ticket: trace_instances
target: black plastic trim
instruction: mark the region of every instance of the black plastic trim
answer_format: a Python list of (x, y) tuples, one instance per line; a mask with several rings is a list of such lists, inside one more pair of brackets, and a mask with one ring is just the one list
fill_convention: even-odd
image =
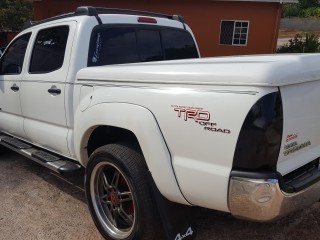
[[(171, 15), (158, 13), (146, 11), (136, 10), (127, 9), (109, 8), (95, 7), (97, 8), (95, 8), (97, 12), (103, 12), (122, 13), (126, 13), (143, 15), (154, 16), (154, 17), (167, 18), (169, 19), (178, 21), (184, 24), (184, 20), (182, 16), (176, 15)], [(86, 7), (89, 9), (94, 8), (92, 7)]]
[[(82, 168), (80, 164), (77, 160), (66, 157), (68, 156), (60, 155), (47, 149), (43, 149), (34, 145), (31, 143), (24, 140), (18, 139), (13, 136), (6, 133), (0, 131), (1, 136), (4, 137), (10, 138), (18, 141), (26, 145), (30, 145), (31, 148), (46, 152), (48, 154), (61, 157), (60, 158), (60, 160), (71, 164), (66, 164), (57, 168), (52, 166), (46, 162), (30, 155), (22, 150), (26, 150), (30, 149), (29, 146), (25, 148), (19, 148), (9, 143), (4, 141), (0, 141), (0, 145), (1, 145), (14, 151), (36, 162), (41, 165), (58, 173), (70, 173), (70, 172), (78, 170)], [(66, 169), (67, 166), (70, 166), (73, 165), (72, 169)]]
[(25, 30), (31, 27), (41, 24), (46, 23), (57, 20), (67, 18), (77, 16), (73, 13), (68, 13), (66, 14), (65, 14), (53, 17), (39, 21), (28, 21), (25, 25), (22, 30)]
[(171, 15), (163, 14), (152, 12), (136, 10), (127, 9), (109, 8), (96, 7), (88, 6), (82, 6), (77, 8), (75, 12), (73, 12), (56, 16), (46, 19), (39, 21), (28, 21), (25, 25), (23, 29), (24, 30), (29, 28), (40, 24), (62, 19), (77, 16), (95, 16), (100, 26), (103, 23), (98, 15), (98, 11), (100, 12), (121, 13), (145, 15), (169, 19), (181, 22), (183, 25), (184, 29), (186, 29), (185, 22), (182, 16), (176, 15)]
[(97, 10), (97, 9), (98, 8), (85, 6), (81, 6), (77, 8), (74, 14), (78, 16), (84, 15), (89, 16), (96, 16), (98, 15)]
[(36, 158), (45, 162), (51, 162), (56, 161), (61, 159), (61, 158), (57, 156), (46, 152), (41, 150), (39, 150), (35, 152), (30, 155), (35, 158)]
[(57, 95), (61, 94), (61, 89), (57, 89), (51, 88), (49, 90), (48, 88), (48, 93)]
[(73, 173), (81, 169), (81, 165), (77, 164), (73, 163), (75, 162), (66, 161), (66, 163), (62, 166), (58, 168), (58, 172), (61, 174), (64, 174)]
[(11, 90), (15, 92), (19, 91), (19, 87), (17, 85), (13, 85), (12, 87), (11, 85)]
[(100, 17), (98, 15), (96, 16), (95, 16), (97, 20), (99, 25), (102, 25), (103, 23)]
[(278, 174), (274, 172), (270, 171), (262, 172), (256, 172), (243, 170), (235, 169), (231, 171), (230, 176), (231, 177), (247, 178), (250, 179), (278, 179)]
[(230, 174), (230, 177), (235, 177), (249, 179), (274, 179), (278, 180), (279, 188), (284, 192), (288, 193), (292, 193), (299, 192), (309, 187), (315, 183), (320, 181), (320, 159), (318, 158), (287, 174), (283, 176), (282, 174), (276, 171), (250, 171), (242, 169), (233, 169)]
[(320, 179), (320, 174), (319, 159), (315, 159), (307, 164), (283, 176), (279, 177), (280, 180), (281, 178), (281, 187), (283, 187), (285, 191), (298, 192), (306, 188), (319, 181)]

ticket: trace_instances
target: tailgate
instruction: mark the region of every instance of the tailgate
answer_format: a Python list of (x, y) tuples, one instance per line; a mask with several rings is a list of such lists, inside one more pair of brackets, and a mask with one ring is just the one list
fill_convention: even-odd
[(277, 166), (277, 170), (283, 175), (284, 175), (316, 159), (320, 156), (320, 81), (315, 81), (299, 84), (289, 85), (280, 87), (281, 97), (282, 95), (284, 125), (283, 123), (283, 134), (281, 147)]

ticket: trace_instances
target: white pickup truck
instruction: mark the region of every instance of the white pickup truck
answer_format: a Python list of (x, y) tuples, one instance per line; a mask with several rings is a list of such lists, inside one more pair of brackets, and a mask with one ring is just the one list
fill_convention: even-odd
[[(180, 17), (138, 12), (134, 15), (116, 14), (97, 14), (97, 8), (81, 7), (74, 13), (56, 17), (32, 25), (19, 34), (7, 48), (0, 62), (0, 144), (13, 150), (55, 171), (62, 173), (76, 171), (82, 166), (86, 168), (85, 190), (90, 211), (96, 226), (106, 239), (156, 239), (158, 213), (152, 189), (157, 191), (168, 200), (176, 203), (198, 206), (228, 212), (237, 217), (257, 221), (270, 221), (320, 200), (320, 174), (319, 167), (320, 145), (320, 56), (316, 54), (304, 55), (272, 55), (198, 59), (199, 53), (191, 31)], [(183, 239), (193, 234), (190, 228), (184, 235), (177, 235), (176, 239)]]

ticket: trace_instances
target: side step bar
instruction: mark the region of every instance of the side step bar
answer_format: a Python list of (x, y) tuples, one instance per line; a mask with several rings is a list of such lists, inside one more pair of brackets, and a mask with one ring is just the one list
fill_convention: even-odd
[(7, 135), (0, 134), (0, 144), (26, 157), (52, 170), (58, 173), (69, 173), (74, 172), (81, 169), (81, 165), (73, 161), (66, 158), (62, 158), (62, 157), (52, 153), (28, 144), (22, 141)]

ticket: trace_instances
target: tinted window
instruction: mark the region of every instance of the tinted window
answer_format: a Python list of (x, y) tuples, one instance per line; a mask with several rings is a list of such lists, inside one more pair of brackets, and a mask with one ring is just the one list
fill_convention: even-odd
[(89, 56), (89, 66), (95, 66), (113, 64), (130, 63), (139, 62), (139, 58), (138, 53), (136, 42), (135, 30), (131, 28), (120, 28), (103, 28), (96, 31), (91, 48), (91, 53)]
[(144, 62), (151, 61), (159, 61), (164, 59), (163, 54), (161, 43), (161, 41), (160, 32), (155, 30), (139, 30), (137, 33), (137, 39), (140, 56), (140, 60)]
[(30, 69), (29, 68), (30, 73), (45, 73), (49, 72), (54, 71), (62, 67), (64, 59), (65, 51), (69, 32), (69, 28), (70, 27), (66, 26), (51, 28), (39, 31), (34, 46), (31, 60)]
[(98, 26), (92, 33), (88, 59), (88, 66), (99, 66), (103, 65), (142, 62), (179, 59), (191, 58), (195, 58), (199, 57), (195, 43), (189, 32), (181, 30), (161, 28), (157, 27), (143, 28), (135, 26), (118, 26), (114, 27)]
[(26, 52), (27, 47), (31, 34), (31, 32), (20, 37), (13, 42), (8, 48), (5, 54), (2, 56), (1, 61), (1, 74), (20, 74), (22, 70), (24, 57)]
[(162, 31), (162, 36), (165, 49), (165, 56), (167, 60), (182, 59), (194, 58), (198, 58), (199, 57), (195, 43), (193, 39), (189, 33), (185, 31), (179, 31), (171, 29), (167, 29)]

